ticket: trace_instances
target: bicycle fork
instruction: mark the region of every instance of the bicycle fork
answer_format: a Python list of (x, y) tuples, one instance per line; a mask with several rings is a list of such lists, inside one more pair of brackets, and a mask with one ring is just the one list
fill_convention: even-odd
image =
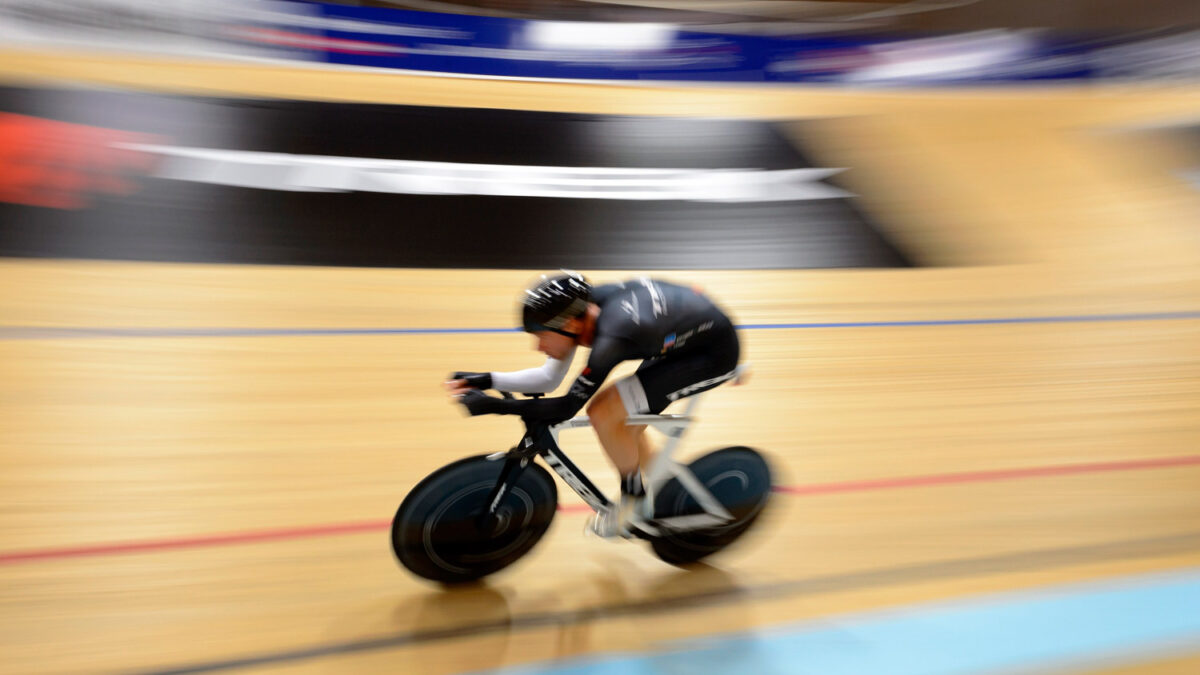
[(527, 458), (518, 456), (509, 456), (506, 460), (496, 484), (487, 498), (488, 507), (480, 515), (477, 520), (477, 527), (484, 532), (491, 532), (497, 523), (499, 506), (504, 496), (519, 477), (521, 473), (531, 460)]
[(606, 498), (601, 490), (558, 448), (554, 432), (544, 428), (535, 440), (534, 433), (527, 434), (520, 444), (506, 452), (495, 453), (487, 458), (496, 461), (503, 459), (505, 463), (496, 484), (488, 496), (488, 508), (479, 515), (478, 526), (487, 532), (495, 525), (501, 502), (523, 471), (536, 455), (541, 455), (549, 466), (592, 508), (598, 511), (612, 506), (612, 502)]

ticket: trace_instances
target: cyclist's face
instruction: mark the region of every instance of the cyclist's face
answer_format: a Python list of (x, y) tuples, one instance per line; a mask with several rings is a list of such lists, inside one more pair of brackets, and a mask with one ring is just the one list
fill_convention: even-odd
[(550, 331), (538, 331), (533, 334), (537, 340), (537, 350), (553, 358), (561, 360), (565, 358), (574, 345), (574, 340), (564, 335)]

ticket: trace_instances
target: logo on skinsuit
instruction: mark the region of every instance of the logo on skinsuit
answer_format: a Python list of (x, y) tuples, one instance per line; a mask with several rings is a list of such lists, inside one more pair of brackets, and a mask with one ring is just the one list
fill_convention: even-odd
[(673, 332), (667, 335), (664, 340), (662, 350), (663, 354), (676, 344), (676, 333)]
[(127, 178), (134, 173), (145, 174), (157, 161), (155, 156), (138, 150), (115, 145), (142, 142), (154, 137), (126, 131), (68, 123), (9, 113), (0, 113), (0, 202), (59, 209), (80, 209), (89, 205), (88, 195), (128, 195), (136, 191), (136, 185)]

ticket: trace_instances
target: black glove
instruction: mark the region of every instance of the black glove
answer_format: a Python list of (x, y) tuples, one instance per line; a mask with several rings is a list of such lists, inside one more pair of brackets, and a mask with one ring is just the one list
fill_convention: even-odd
[(472, 389), (459, 396), (459, 401), (469, 412), (473, 416), (496, 413), (499, 412), (499, 404), (502, 400), (498, 398), (489, 396), (478, 390)]
[(480, 373), (472, 372), (454, 372), (451, 377), (452, 380), (465, 380), (468, 387), (472, 387), (478, 389), (490, 389), (493, 385), (491, 372)]

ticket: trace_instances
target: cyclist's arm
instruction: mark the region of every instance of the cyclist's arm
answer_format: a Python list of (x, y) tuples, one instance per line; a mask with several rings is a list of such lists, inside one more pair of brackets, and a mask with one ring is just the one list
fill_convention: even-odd
[(575, 415), (595, 393), (616, 365), (630, 358), (632, 345), (624, 340), (609, 338), (600, 338), (593, 347), (586, 366), (565, 396), (532, 400), (512, 400), (490, 399), (479, 411), (471, 411), (475, 414), (493, 413), (518, 415), (534, 419), (553, 421), (567, 419)]
[(510, 372), (492, 372), (492, 388), (502, 391), (522, 393), (541, 393), (553, 391), (560, 385), (569, 369), (575, 352), (574, 347), (561, 361), (548, 356), (544, 365), (540, 367)]

